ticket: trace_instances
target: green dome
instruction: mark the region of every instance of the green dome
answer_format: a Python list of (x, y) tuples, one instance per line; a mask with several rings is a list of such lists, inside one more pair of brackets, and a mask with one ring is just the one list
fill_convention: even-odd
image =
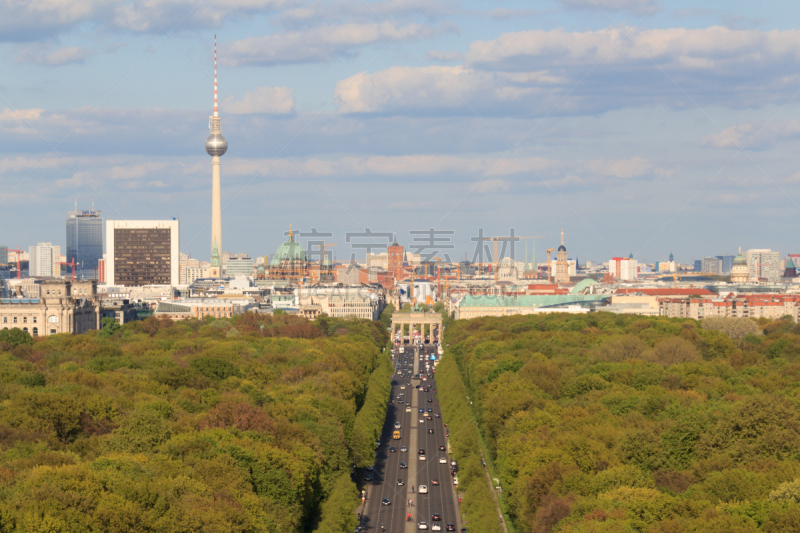
[(270, 262), (270, 266), (280, 266), (283, 261), (298, 261), (307, 262), (307, 254), (300, 244), (295, 241), (293, 234), (290, 230), (289, 240), (283, 243), (277, 250)]
[(746, 257), (741, 254), (741, 252), (734, 258), (733, 265), (736, 266), (745, 266), (747, 265), (747, 261)]

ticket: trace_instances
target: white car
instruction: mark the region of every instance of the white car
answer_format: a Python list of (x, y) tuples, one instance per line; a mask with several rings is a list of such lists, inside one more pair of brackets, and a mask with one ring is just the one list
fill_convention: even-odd
[(410, 407), (406, 407), (405, 410), (405, 412), (409, 413), (411, 412), (411, 408)]
[(428, 529), (428, 525), (427, 522), (419, 522), (418, 527), (419, 530), (426, 530)]
[(442, 464), (447, 464), (447, 458), (445, 457), (440, 457), (439, 459), (439, 463)]
[(431, 531), (441, 531), (441, 527), (440, 524), (436, 523), (433, 523), (431, 527)]
[(419, 455), (418, 458), (421, 461), (425, 461), (426, 459), (426, 455), (422, 454), (423, 455)]
[(398, 421), (396, 421), (394, 425), (395, 429), (400, 429), (401, 427), (401, 423)]
[(426, 494), (428, 493), (428, 489), (426, 485), (419, 485), (418, 488), (418, 493), (421, 494)]

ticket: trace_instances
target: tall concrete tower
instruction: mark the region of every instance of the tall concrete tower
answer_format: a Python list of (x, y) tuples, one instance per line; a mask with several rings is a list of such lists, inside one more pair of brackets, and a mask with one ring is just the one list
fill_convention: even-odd
[(209, 121), (210, 134), (205, 143), (205, 149), (212, 158), (212, 195), (211, 254), (212, 264), (209, 273), (209, 277), (221, 277), (221, 268), (219, 258), (222, 252), (221, 205), (220, 162), (220, 157), (226, 153), (228, 144), (221, 132), (220, 118), (218, 112), (217, 73), (217, 57), (216, 36), (215, 34), (214, 55), (214, 112)]

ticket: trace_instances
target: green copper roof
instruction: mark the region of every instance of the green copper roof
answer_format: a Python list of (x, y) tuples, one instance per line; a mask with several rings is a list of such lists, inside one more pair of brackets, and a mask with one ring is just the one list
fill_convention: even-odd
[(280, 266), (282, 261), (301, 261), (305, 262), (308, 259), (306, 253), (302, 246), (294, 240), (293, 234), (290, 230), (289, 240), (283, 243), (277, 250), (270, 262), (270, 266)]
[(592, 285), (599, 285), (598, 282), (590, 278), (585, 278), (587, 279), (582, 280), (573, 287), (570, 292), (572, 294), (578, 294), (580, 293)]
[(215, 237), (213, 248), (212, 247), (211, 266), (214, 267), (219, 267), (220, 265), (220, 259), (219, 255), (218, 246)]
[(790, 258), (789, 258), (786, 264), (786, 268), (792, 268), (792, 269), (796, 268), (796, 267), (792, 259)]

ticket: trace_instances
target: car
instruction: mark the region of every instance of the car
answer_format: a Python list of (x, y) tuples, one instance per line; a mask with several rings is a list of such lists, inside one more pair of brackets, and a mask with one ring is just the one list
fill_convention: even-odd
[(438, 513), (433, 513), (431, 519), (433, 521), (441, 521), (441, 515)]
[(426, 455), (422, 455), (418, 456), (418, 458), (420, 461), (425, 461), (426, 459)]
[(458, 481), (457, 477), (455, 478), (454, 479), (453, 484), (456, 486), (458, 486)]
[(428, 489), (426, 485), (419, 485), (417, 491), (420, 494), (426, 494), (428, 493)]
[(411, 403), (409, 402), (405, 402), (405, 405), (408, 407), (410, 407)]
[(396, 421), (394, 425), (394, 426), (396, 429), (400, 429), (401, 427), (401, 422), (397, 421)]
[(447, 531), (455, 531), (455, 525), (451, 523), (447, 523), (449, 524), (446, 524), (445, 529)]
[(428, 408), (428, 412), (432, 412), (432, 408)]
[(434, 478), (431, 482), (431, 485), (434, 486), (439, 486), (439, 481), (435, 479)]
[(408, 450), (406, 446), (401, 446), (400, 449), (401, 452), (407, 452)]
[(445, 451), (446, 449), (444, 445), (439, 445), (438, 447), (439, 451)]
[(366, 470), (371, 472), (372, 471), (374, 470), (374, 466), (368, 466), (364, 468), (366, 469)]
[(433, 401), (432, 398), (428, 398), (427, 400), (428, 402), (432, 402)]
[(409, 413), (411, 412), (411, 408), (410, 407), (406, 407), (405, 410), (405, 412)]
[(423, 408), (420, 408), (419, 411), (419, 413), (423, 413), (425, 412)]
[(425, 450), (423, 449), (418, 449), (418, 453), (419, 455), (423, 455), (425, 454)]
[(397, 486), (404, 486), (404, 480), (402, 478), (398, 478), (397, 481)]
[(408, 467), (407, 463), (405, 462), (401, 462), (399, 466), (402, 469), (407, 469)]
[(428, 523), (423, 521), (418, 523), (418, 529), (421, 530), (428, 530)]
[(455, 460), (451, 460), (450, 464), (451, 464), (452, 467), (457, 467), (457, 462)]
[(434, 432), (433, 428), (429, 428), (428, 431), (429, 434), (433, 434)]
[(435, 418), (440, 418), (440, 413), (437, 413), (433, 416), (435, 416)]
[(381, 502), (382, 505), (385, 506), (391, 505), (391, 502), (389, 498), (383, 498)]
[(439, 462), (441, 464), (447, 464), (447, 459), (444, 457), (440, 457)]
[(427, 420), (432, 421), (433, 419), (433, 417), (432, 416), (428, 416), (427, 419)]
[(441, 531), (441, 527), (440, 524), (436, 523), (433, 523), (431, 527), (431, 531)]
[(389, 448), (389, 452), (391, 453), (396, 452), (395, 446), (394, 448), (393, 446)]
[(364, 480), (367, 481), (372, 481), (372, 474), (370, 473), (365, 473), (364, 476)]
[(424, 424), (424, 419), (419, 419), (420, 424)]

